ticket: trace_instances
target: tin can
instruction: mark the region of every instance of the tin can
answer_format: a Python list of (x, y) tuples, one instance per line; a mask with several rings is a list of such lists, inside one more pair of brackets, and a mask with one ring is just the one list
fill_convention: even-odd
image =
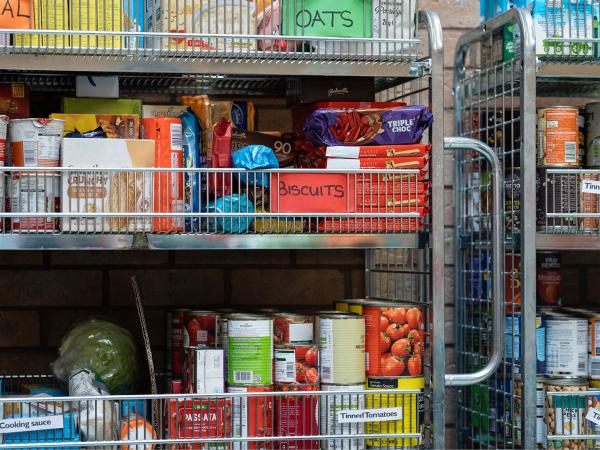
[(506, 307), (505, 308), (507, 312), (516, 311), (520, 310), (521, 301), (522, 301), (521, 289), (522, 285), (521, 276), (522, 272), (521, 265), (521, 254), (509, 254), (511, 253), (505, 255), (505, 290), (504, 294)]
[(187, 312), (185, 315), (185, 327), (184, 331), (185, 335), (184, 341), (185, 345), (191, 346), (204, 345), (210, 347), (214, 347), (218, 344), (219, 316), (215, 311), (196, 311), (192, 310)]
[[(319, 434), (318, 416), (319, 412), (317, 395), (294, 395), (293, 392), (298, 391), (319, 391), (319, 385), (310, 386), (308, 385), (288, 384), (275, 384), (275, 391), (291, 392), (289, 396), (275, 397), (275, 436), (310, 436)], [(319, 447), (319, 440), (284, 440), (275, 442), (275, 448), (283, 450), (317, 450)]]
[[(544, 421), (545, 411), (545, 401), (544, 376), (536, 376), (536, 444), (541, 445), (546, 441), (546, 426)], [(523, 384), (521, 374), (515, 374), (513, 386), (514, 400), (514, 407), (513, 422), (515, 433), (515, 440), (518, 447), (522, 446), (522, 422), (523, 400)]]
[(585, 106), (585, 124), (586, 134), (585, 138), (586, 154), (586, 167), (593, 168), (600, 168), (600, 102), (593, 102), (595, 103), (590, 103)]
[(561, 283), (560, 260), (560, 253), (556, 252), (537, 252), (536, 256), (537, 262), (536, 266), (537, 272), (536, 278), (537, 278), (536, 286), (537, 300), (538, 304), (544, 306), (560, 306), (560, 289)]
[(229, 316), (227, 332), (228, 336), (228, 384), (233, 385), (238, 384), (263, 386), (272, 384), (273, 332), (272, 320), (268, 317), (243, 314), (233, 314)]
[(274, 350), (274, 379), (275, 383), (296, 383), (313, 385), (319, 383), (318, 356), (318, 346), (314, 345), (289, 345), (287, 346), (277, 346)]
[[(414, 390), (424, 390), (424, 379), (421, 375), (417, 377), (367, 377), (367, 390), (391, 390), (392, 394), (379, 394), (367, 395), (366, 401), (367, 409), (394, 408), (401, 408), (403, 418), (396, 420), (372, 422), (367, 422), (365, 426), (365, 434), (424, 433), (424, 394), (393, 394), (393, 391)], [(369, 448), (400, 448), (417, 446), (421, 444), (422, 438), (375, 438), (365, 440)]]
[(546, 375), (552, 377), (588, 377), (588, 323), (587, 319), (555, 315), (548, 315), (546, 322)]
[[(537, 172), (536, 185), (537, 209), (536, 213), (538, 230), (548, 232), (572, 232), (577, 230), (578, 224), (577, 219), (568, 215), (578, 212), (579, 178), (578, 174), (564, 173), (549, 173), (545, 168), (538, 168)], [(547, 217), (547, 213), (561, 214), (561, 217)]]
[(18, 217), (18, 213), (51, 213), (60, 211), (60, 187), (61, 177), (57, 174), (32, 174), (23, 173), (12, 175), (9, 181), (8, 195), (10, 211), (16, 216), (10, 219), (11, 230), (15, 232), (52, 232), (58, 230), (58, 219), (51, 217), (38, 217), (32, 218)]
[(8, 116), (0, 115), (0, 166), (6, 166), (7, 146), (7, 142), (8, 126), (9, 120)]
[(359, 315), (363, 315), (363, 306), (370, 301), (363, 299), (353, 299), (351, 300), (347, 300), (348, 304), (348, 312)]
[[(576, 391), (587, 391), (587, 378), (546, 378), (544, 381), (544, 388), (546, 396), (545, 403), (545, 422), (547, 426), (547, 434), (553, 436), (561, 436), (578, 435), (584, 433), (585, 420), (585, 416), (587, 412), (587, 401), (586, 396), (574, 394)], [(564, 441), (556, 440), (548, 440), (545, 449), (562, 448), (567, 446), (572, 449), (584, 449), (583, 441), (579, 440)], [(563, 392), (565, 391), (573, 391), (574, 395), (564, 395), (558, 396), (548, 395), (549, 392)]]
[(168, 332), (167, 333), (168, 343), (167, 348), (169, 349), (168, 354), (170, 356), (172, 373), (175, 378), (180, 378), (182, 374), (183, 364), (183, 349), (185, 345), (185, 316), (189, 309), (176, 309), (171, 311), (168, 317), (167, 328)]
[[(600, 314), (594, 312), (588, 317), (589, 327), (590, 351), (590, 356), (596, 357), (600, 357)], [(600, 378), (600, 377), (591, 377), (594, 378)]]
[(314, 342), (314, 316), (297, 314), (283, 313), (275, 314), (273, 321), (274, 325), (274, 344), (310, 344)]
[(565, 106), (558, 106), (554, 107), (540, 109), (537, 114), (538, 120), (538, 141), (537, 145), (538, 149), (538, 165), (543, 166), (572, 166), (577, 167), (581, 166), (579, 150), (579, 130), (578, 119), (579, 113), (577, 108)]
[[(250, 437), (252, 438), (273, 436), (274, 426), (274, 397), (267, 394), (274, 391), (273, 385), (267, 386), (253, 386), (249, 387), (237, 386), (229, 386), (227, 390), (231, 393), (264, 392), (265, 396), (239, 397), (232, 397), (232, 433), (233, 437)], [(236, 442), (230, 445), (232, 450), (262, 450), (271, 449), (273, 444), (267, 441), (254, 441), (250, 442)]]
[(60, 163), (60, 152), (64, 131), (64, 121), (59, 119), (51, 119), (31, 118), (29, 119), (19, 119), (11, 120), (8, 125), (8, 138), (11, 160), (11, 165), (19, 167), (58, 167)]
[[(166, 402), (168, 421), (168, 436), (173, 439), (186, 439), (226, 438), (231, 437), (232, 425), (232, 404), (229, 398), (195, 398), (193, 399), (170, 399)], [(229, 447), (227, 443), (200, 443), (186, 444), (173, 444), (169, 446), (169, 450), (227, 450)]]
[(321, 448), (324, 450), (335, 450), (339, 449), (350, 450), (365, 450), (365, 443), (363, 439), (352, 439), (352, 435), (365, 433), (365, 426), (364, 422), (345, 423), (339, 420), (338, 413), (343, 410), (361, 410), (365, 408), (365, 395), (357, 392), (363, 391), (365, 382), (347, 385), (329, 384), (321, 384), (321, 391), (343, 391), (348, 393), (338, 394), (329, 394), (321, 396), (319, 404), (320, 416), (319, 424), (321, 435), (338, 435), (345, 438), (341, 439), (330, 438), (322, 441)]
[(365, 318), (367, 366), (366, 373), (368, 377), (389, 376), (393, 377), (408, 376), (422, 376), (423, 372), (422, 358), (424, 347), (424, 313), (422, 308), (413, 305), (388, 302), (372, 302), (363, 306), (363, 314)]
[[(513, 364), (515, 373), (520, 373), (520, 362), (522, 317), (520, 313), (515, 313), (506, 315), (505, 330), (505, 351), (506, 359)], [(541, 374), (545, 374), (546, 368), (546, 317), (544, 313), (540, 313), (535, 316), (536, 336), (536, 373)]]
[[(600, 176), (596, 173), (584, 173), (580, 175), (581, 181), (581, 189), (579, 189), (579, 212), (586, 214), (594, 214), (599, 212), (600, 208), (600, 199), (597, 193), (588, 192), (584, 192), (584, 187), (588, 184), (585, 182), (596, 182), (600, 181)], [(600, 222), (597, 218), (585, 217), (579, 219), (579, 228), (584, 231), (598, 231)]]
[(320, 347), (320, 377), (323, 384), (351, 384), (364, 383), (365, 379), (365, 318), (351, 313), (326, 314), (320, 313), (319, 317)]
[(342, 300), (340, 301), (338, 301), (334, 302), (334, 309), (341, 312), (348, 312), (349, 310), (348, 308), (349, 306), (347, 302), (348, 301)]

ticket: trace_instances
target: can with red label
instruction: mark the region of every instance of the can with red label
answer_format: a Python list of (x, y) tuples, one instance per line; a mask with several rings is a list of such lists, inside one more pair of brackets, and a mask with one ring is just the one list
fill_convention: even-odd
[[(274, 391), (273, 385), (266, 386), (228, 386), (227, 390), (231, 393), (240, 393), (265, 392), (265, 396), (237, 397), (232, 397), (232, 427), (233, 437), (243, 438), (250, 437), (254, 438), (259, 437), (268, 437), (273, 436), (274, 428), (274, 400), (273, 396), (267, 394)], [(251, 442), (236, 442), (231, 445), (231, 450), (262, 450), (271, 449), (273, 446), (272, 442), (266, 441), (253, 441)]]
[(274, 325), (274, 344), (310, 344), (314, 342), (314, 326), (315, 316), (297, 314), (283, 313), (277, 313), (273, 319)]
[(538, 304), (548, 306), (560, 306), (560, 289), (561, 283), (560, 260), (560, 253), (556, 252), (537, 252), (537, 280), (536, 284), (537, 300)]
[[(275, 436), (310, 436), (319, 434), (318, 416), (319, 412), (318, 407), (318, 396), (308, 395), (290, 395), (275, 397)], [(278, 441), (274, 444), (276, 449), (285, 450), (317, 450), (319, 447), (319, 440), (291, 440), (287, 441)], [(307, 385), (291, 384), (279, 384), (275, 386), (275, 391), (319, 391), (319, 385), (311, 386)]]
[(424, 345), (424, 313), (422, 308), (414, 305), (389, 302), (373, 302), (363, 305), (362, 312), (365, 318), (367, 365), (366, 372), (368, 376), (423, 376), (422, 356)]
[(286, 346), (277, 346), (274, 350), (274, 379), (275, 383), (296, 383), (313, 385), (319, 383), (318, 356), (318, 346), (314, 345), (288, 345)]
[(184, 339), (186, 345), (194, 347), (198, 345), (205, 345), (209, 347), (215, 347), (218, 343), (218, 329), (219, 315), (213, 311), (188, 311), (185, 316), (185, 328), (184, 332), (186, 337)]
[(8, 116), (0, 115), (0, 166), (6, 166), (6, 153), (7, 133), (9, 120)]
[[(60, 186), (61, 178), (60, 174), (44, 173), (34, 174), (24, 173), (22, 174), (13, 174), (9, 181), (8, 190), (9, 207), (12, 214), (11, 223), (11, 231), (16, 232), (52, 232), (58, 230), (58, 219), (49, 214), (60, 211)], [(19, 213), (46, 213), (46, 217), (19, 217)]]
[(565, 106), (558, 106), (554, 107), (541, 109), (538, 112), (538, 164), (542, 166), (571, 166), (580, 167), (581, 163), (579, 149), (579, 112), (577, 108)]
[(174, 309), (168, 314), (167, 329), (167, 352), (168, 358), (167, 367), (169, 367), (169, 358), (170, 360), (170, 367), (174, 378), (180, 378), (182, 374), (183, 362), (183, 350), (185, 343), (185, 316), (189, 309)]
[[(232, 414), (231, 400), (227, 398), (196, 398), (192, 399), (169, 399), (165, 405), (167, 409), (166, 414), (168, 418), (168, 436), (173, 439), (191, 439), (224, 438), (231, 437), (232, 426), (231, 422)], [(168, 446), (172, 450), (203, 450), (208, 449), (227, 450), (230, 446), (226, 443), (205, 443), (198, 442), (186, 444), (175, 444)]]

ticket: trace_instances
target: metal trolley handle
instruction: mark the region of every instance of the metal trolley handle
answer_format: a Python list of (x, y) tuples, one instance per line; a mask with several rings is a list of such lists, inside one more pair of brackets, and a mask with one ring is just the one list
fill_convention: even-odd
[(504, 282), (503, 278), (504, 268), (504, 260), (502, 250), (504, 225), (503, 216), (503, 177), (500, 162), (498, 157), (491, 148), (480, 141), (474, 139), (458, 137), (452, 137), (444, 139), (444, 146), (446, 150), (461, 151), (471, 150), (480, 153), (491, 165), (493, 197), (492, 195), (492, 292), (492, 354), (487, 364), (478, 371), (471, 373), (445, 374), (445, 386), (466, 386), (479, 383), (490, 377), (498, 368), (503, 358), (504, 348)]

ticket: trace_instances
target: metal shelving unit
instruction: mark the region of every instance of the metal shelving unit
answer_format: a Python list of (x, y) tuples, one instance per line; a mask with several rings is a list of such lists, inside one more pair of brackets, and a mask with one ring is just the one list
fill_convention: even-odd
[[(402, 206), (382, 213), (370, 208), (358, 213), (356, 207), (365, 197), (350, 195), (346, 212), (303, 214), (272, 211), (277, 198), (270, 197), (271, 211), (258, 212), (239, 206), (230, 212), (171, 213), (130, 211), (93, 211), (75, 208), (66, 212), (34, 213), (19, 211), (0, 213), (2, 220), (50, 221), (51, 228), (0, 232), (0, 249), (68, 249), (72, 250), (145, 249), (187, 249), (362, 248), (366, 249), (366, 281), (368, 297), (422, 304), (426, 309), (425, 392), (425, 419), (411, 425), (424, 426), (424, 433), (403, 429), (379, 433), (377, 437), (397, 438), (395, 448), (445, 448), (445, 416), (444, 263), (443, 202), (443, 54), (441, 26), (436, 14), (416, 11), (416, 2), (408, 2), (402, 13), (401, 35), (372, 38), (307, 38), (300, 29), (296, 35), (282, 37), (268, 29), (253, 35), (253, 30), (260, 30), (259, 14), (265, 15), (267, 2), (261, 2), (263, 9), (255, 14), (232, 10), (217, 20), (217, 29), (203, 28), (201, 19), (195, 33), (160, 31), (162, 25), (138, 11), (138, 18), (148, 25), (145, 31), (126, 31), (121, 18), (104, 30), (0, 30), (0, 81), (30, 82), (34, 92), (72, 93), (76, 74), (117, 74), (122, 94), (133, 98), (145, 93), (173, 95), (207, 93), (224, 96), (276, 97), (284, 94), (286, 77), (315, 76), (362, 76), (378, 90), (377, 99), (429, 105), (435, 120), (423, 139), (432, 145), (428, 177), (430, 188), (427, 215), (416, 208)], [(270, 178), (271, 184), (290, 170), (247, 171), (245, 181), (238, 177), (240, 171), (223, 169), (173, 170), (128, 168), (135, 184), (149, 176), (204, 176), (210, 179), (229, 179), (233, 186), (256, 193), (256, 180)], [(374, 176), (379, 187), (401, 190), (395, 193), (413, 195), (411, 190), (418, 177), (417, 171), (388, 169), (379, 171), (339, 172), (351, 186), (359, 177)], [(298, 435), (299, 440), (336, 439), (331, 448), (355, 449), (368, 438), (354, 428), (342, 428)], [(161, 411), (173, 401), (208, 402), (215, 396), (143, 396), (139, 397), (153, 406), (152, 422), (164, 420)], [(99, 172), (120, 180), (123, 170), (90, 168), (26, 168), (30, 175), (45, 183), (52, 171), (59, 174)], [(154, 444), (158, 447), (206, 442), (200, 439), (179, 440), (161, 433), (157, 436), (140, 435), (126, 445)], [(77, 404), (106, 410), (138, 397), (79, 397)], [(196, 223), (189, 228), (172, 233), (154, 232), (151, 224), (158, 219)], [(108, 434), (83, 442), (60, 442), (61, 448), (123, 444)], [(227, 436), (213, 440), (239, 447), (240, 441), (262, 442), (267, 449), (283, 438), (243, 438)], [(447, 141), (448, 148), (483, 152), (488, 159), (494, 156), (469, 140)], [(227, 394), (217, 396), (235, 405), (265, 394)], [(349, 397), (356, 397), (357, 404), (368, 403), (376, 391), (341, 394), (342, 407)], [(39, 378), (27, 375), (2, 378), (4, 386), (13, 386), (17, 392), (19, 384)], [(484, 371), (475, 378), (457, 375), (448, 383), (470, 383), (490, 374)], [(323, 391), (297, 394), (317, 397), (320, 404), (327, 405), (331, 394)], [(0, 403), (31, 407), (29, 398), (11, 398)], [(73, 400), (66, 398), (53, 403), (51, 408), (64, 407)], [(0, 444), (0, 448), (27, 448), (27, 444)], [(75, 220), (80, 225), (65, 231), (63, 224)], [(411, 396), (413, 391), (396, 391), (390, 395)], [(6, 169), (4, 174), (24, 172), (24, 168)], [(70, 13), (68, 21), (81, 21), (82, 16)], [(274, 392), (275, 404), (287, 394)], [(403, 413), (407, 418), (414, 412), (409, 405)], [(230, 30), (242, 23), (242, 32), (234, 33)], [(275, 231), (282, 222), (287, 234)], [(395, 188), (397, 176), (405, 180)], [(354, 221), (355, 226), (347, 227), (344, 221)], [(249, 189), (248, 180), (255, 180), (254, 187)], [(297, 172), (319, 174), (298, 168)], [(83, 1), (68, 3), (82, 7)]]
[[(572, 177), (572, 192), (555, 193), (545, 184), (536, 183), (536, 106), (540, 97), (593, 97), (598, 95), (600, 84), (600, 60), (597, 52), (600, 41), (591, 29), (597, 18), (582, 11), (598, 7), (598, 1), (549, 6), (556, 9), (546, 26), (534, 23), (531, 12), (514, 8), (463, 35), (457, 44), (454, 88), (456, 112), (456, 134), (481, 140), (492, 147), (500, 160), (504, 181), (504, 206), (501, 215), (504, 225), (501, 263), (504, 267), (501, 276), (494, 276), (490, 250), (490, 223), (495, 214), (491, 208), (489, 166), (476, 155), (465, 155), (455, 159), (456, 249), (457, 365), (461, 371), (490, 360), (490, 306), (499, 303), (504, 306), (505, 353), (494, 375), (485, 382), (458, 392), (458, 445), (470, 448), (536, 448), (536, 428), (541, 423), (536, 418), (536, 321), (536, 250), (598, 250), (600, 246), (596, 200), (579, 201), (578, 180), (596, 176), (593, 170), (549, 169), (547, 177)], [(576, 444), (585, 447), (596, 445), (594, 440), (569, 441), (569, 433), (538, 431), (554, 449)], [(572, 55), (572, 49), (582, 45), (591, 50), (585, 55)], [(552, 195), (573, 195), (573, 200), (562, 199), (552, 206)], [(499, 284), (505, 285), (504, 295), (500, 296), (492, 289)], [(541, 217), (537, 212), (542, 200), (549, 206)], [(523, 381), (518, 395), (514, 391), (516, 378)], [(569, 25), (576, 15), (580, 29)], [(584, 9), (573, 12), (565, 6)], [(549, 37), (542, 42), (539, 37), (545, 33)]]

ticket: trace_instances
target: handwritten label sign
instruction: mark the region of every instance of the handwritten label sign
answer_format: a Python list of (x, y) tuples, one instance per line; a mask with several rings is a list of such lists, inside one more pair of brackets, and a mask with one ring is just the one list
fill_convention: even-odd
[(0, 28), (9, 29), (30, 29), (32, 25), (31, 20), (31, 0), (0, 0)]
[(9, 418), (0, 420), (0, 434), (7, 433), (40, 431), (54, 429), (62, 429), (64, 426), (63, 415), (51, 415), (45, 416), (19, 418)]
[(284, 0), (282, 4), (282, 25), (283, 35), (317, 36), (326, 37), (372, 37), (372, 0), (349, 0), (341, 2), (337, 0)]
[(282, 173), (273, 176), (272, 181), (270, 208), (271, 212), (290, 213), (320, 213), (324, 214), (335, 213), (355, 212), (354, 177), (343, 173)]
[(600, 181), (587, 180), (583, 179), (581, 183), (581, 189), (582, 193), (587, 193), (596, 194), (600, 195)]
[(400, 407), (393, 408), (365, 409), (348, 409), (337, 411), (337, 419), (338, 423), (351, 423), (374, 422), (388, 421), (401, 420), (403, 415), (402, 408)]

